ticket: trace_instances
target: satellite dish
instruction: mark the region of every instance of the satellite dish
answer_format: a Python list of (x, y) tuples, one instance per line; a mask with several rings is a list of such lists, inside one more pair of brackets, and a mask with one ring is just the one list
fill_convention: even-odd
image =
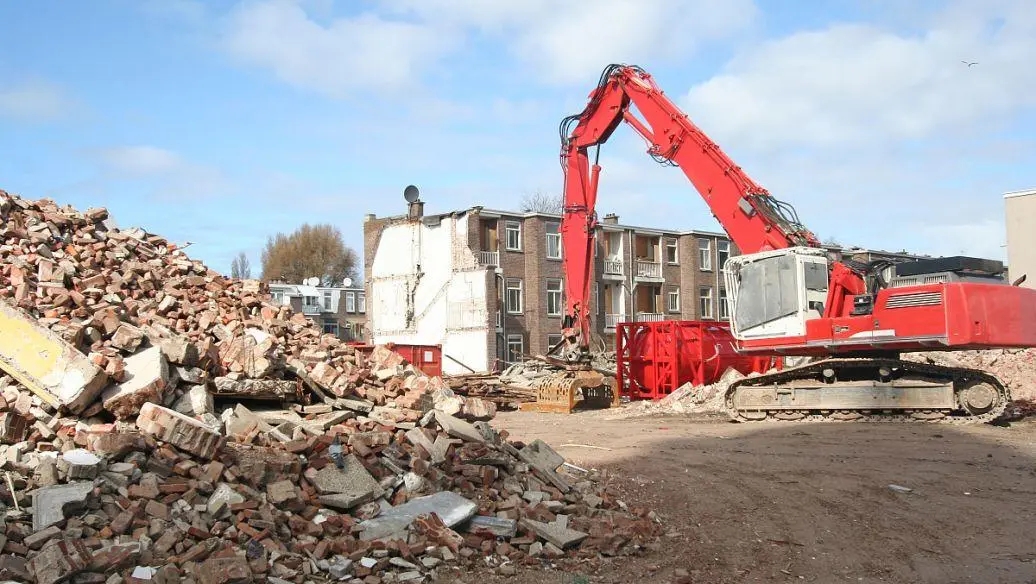
[(405, 200), (409, 203), (416, 202), (419, 198), (419, 188), (413, 185), (408, 185), (404, 190), (403, 194)]
[(348, 287), (352, 286), (353, 282), (351, 278), (347, 277), (342, 281), (342, 286), (344, 287)]
[(312, 277), (305, 280), (304, 283), (305, 284), (309, 286), (316, 286), (320, 283), (318, 282), (320, 281), (318, 277)]

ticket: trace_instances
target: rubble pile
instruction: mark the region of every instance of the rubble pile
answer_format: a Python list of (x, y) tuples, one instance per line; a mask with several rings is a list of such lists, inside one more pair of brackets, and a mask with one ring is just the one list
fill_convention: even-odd
[(599, 483), (596, 473), (569, 465), (543, 442), (513, 442), (487, 424), (497, 410), (493, 401), (458, 394), (439, 377), (424, 374), (389, 347), (358, 348), (334, 339), (285, 306), (271, 304), (261, 283), (225, 279), (162, 238), (138, 230), (115, 229), (102, 208), (80, 212), (45, 201), (31, 202), (0, 192), (0, 509), (0, 581), (99, 584), (130, 582), (221, 584), (248, 582), (292, 583), (338, 581), (369, 584), (431, 581), (444, 571), (481, 566), (511, 575), (522, 565), (634, 553), (659, 533), (657, 517), (643, 509), (630, 509)]
[[(195, 261), (165, 239), (138, 228), (120, 230), (111, 223), (105, 208), (79, 212), (48, 200), (28, 201), (0, 190), (0, 303), (13, 305), (89, 357), (98, 378), (73, 397), (55, 405), (87, 417), (105, 410), (121, 420), (134, 417), (140, 405), (148, 401), (171, 406), (203, 396), (197, 385), (219, 398), (335, 403), (336, 399), (358, 397), (379, 406), (394, 405), (410, 410), (421, 396), (441, 390), (441, 398), (463, 408), (465, 400), (455, 395), (436, 377), (430, 378), (408, 366), (403, 357), (387, 350), (368, 355), (327, 333), (288, 306), (272, 304), (263, 282), (231, 280)], [(492, 406), (478, 403), (471, 405), (481, 419)]]
[(1013, 402), (1007, 413), (1013, 417), (1029, 415), (1036, 409), (1036, 356), (1035, 349), (996, 349), (996, 350), (941, 352), (921, 352), (904, 354), (903, 358), (923, 362), (947, 366), (973, 368), (985, 371), (997, 377), (1010, 390)]
[[(725, 393), (730, 384), (745, 377), (744, 375), (730, 367), (719, 380), (712, 384), (703, 386), (696, 386), (691, 383), (686, 383), (665, 397), (659, 400), (637, 400), (609, 416), (623, 418), (664, 414), (726, 414)], [(759, 374), (753, 372), (752, 377)]]
[(224, 584), (231, 582), (424, 582), (447, 570), (488, 566), (503, 574), (513, 574), (519, 567), (566, 557), (583, 558), (634, 553), (660, 533), (657, 517), (643, 509), (631, 509), (596, 483), (594, 473), (568, 464), (546, 444), (513, 442), (484, 422), (472, 423), (431, 408), (415, 423), (390, 423), (350, 411), (328, 411), (308, 420), (289, 411), (254, 412), (239, 405), (223, 412), (221, 428), (147, 401), (134, 422), (57, 421), (41, 410), (39, 400), (8, 381), (3, 392), (5, 402), (27, 406), (28, 417), (41, 416), (29, 428), (6, 426), (1, 449), (6, 481), (0, 481), (0, 501), (7, 506), (0, 556), (0, 579), (51, 584), (65, 581), (107, 583), (149, 581), (168, 583)]
[[(538, 359), (534, 359), (513, 364), (500, 373), (499, 379), (501, 383), (514, 388), (532, 390), (538, 389), (543, 380), (554, 373), (560, 372), (565, 369)], [(591, 355), (592, 359), (592, 367), (602, 372), (613, 376), (617, 374), (617, 364), (615, 352), (596, 352)]]
[(944, 352), (924, 352), (904, 354), (903, 358), (906, 359), (953, 367), (965, 367), (983, 370), (997, 377), (1011, 391), (1012, 399), (1030, 401), (1036, 400), (1036, 349), (999, 349), (995, 350)]

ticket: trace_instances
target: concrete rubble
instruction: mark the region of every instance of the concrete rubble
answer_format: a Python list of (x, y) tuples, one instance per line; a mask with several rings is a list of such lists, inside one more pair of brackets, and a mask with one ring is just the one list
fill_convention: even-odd
[(596, 473), (570, 466), (543, 442), (515, 443), (486, 423), (496, 414), (493, 402), (456, 394), (442, 379), (420, 372), (386, 346), (363, 352), (326, 334), (286, 306), (272, 305), (259, 282), (227, 280), (155, 235), (112, 227), (103, 208), (80, 212), (47, 201), (29, 202), (0, 191), (0, 303), (11, 309), (1, 325), (44, 331), (37, 342), (94, 368), (78, 388), (65, 379), (60, 392), (45, 384), (25, 385), (17, 372), (26, 356), (11, 343), (1, 347), (0, 402), (0, 581), (100, 584), (139, 582), (218, 584), (245, 582), (430, 582), (457, 568), (496, 567), (510, 575), (519, 566), (636, 553), (660, 534), (658, 518), (646, 509), (630, 508), (599, 483)]

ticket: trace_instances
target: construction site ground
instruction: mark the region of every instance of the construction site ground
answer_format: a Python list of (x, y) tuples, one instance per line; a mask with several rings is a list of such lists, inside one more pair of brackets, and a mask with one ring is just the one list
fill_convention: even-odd
[[(561, 415), (514, 412), (498, 413), (493, 426), (508, 430), (514, 439), (543, 439), (574, 465), (611, 471), (629, 505), (645, 505), (660, 514), (666, 534), (659, 546), (637, 557), (590, 563), (553, 574), (525, 569), (506, 581), (517, 583), (564, 582), (722, 583), (731, 582), (1036, 582), (1036, 548), (1032, 544), (1036, 518), (1036, 420), (1000, 425), (959, 426), (895, 423), (799, 423), (735, 424), (717, 416), (660, 416), (629, 418), (613, 410)], [(911, 489), (902, 493), (890, 484)]]

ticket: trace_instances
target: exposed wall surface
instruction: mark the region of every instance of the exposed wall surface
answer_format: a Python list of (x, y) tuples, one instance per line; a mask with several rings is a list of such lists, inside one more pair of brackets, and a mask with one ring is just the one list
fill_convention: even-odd
[[(373, 343), (426, 344), (441, 344), (443, 354), (463, 363), (475, 371), (487, 371), (491, 365), (488, 358), (489, 315), (486, 301), (495, 293), (487, 287), (486, 269), (478, 264), (477, 259), (467, 246), (468, 224), (466, 217), (444, 216), (437, 221), (401, 220), (379, 226), (376, 247), (370, 256), (367, 309)], [(443, 370), (447, 375), (469, 372), (451, 359), (444, 357)]]
[(1026, 279), (1022, 286), (1036, 289), (1036, 189), (1009, 193), (1004, 196), (1009, 277), (1012, 282), (1025, 275)]

